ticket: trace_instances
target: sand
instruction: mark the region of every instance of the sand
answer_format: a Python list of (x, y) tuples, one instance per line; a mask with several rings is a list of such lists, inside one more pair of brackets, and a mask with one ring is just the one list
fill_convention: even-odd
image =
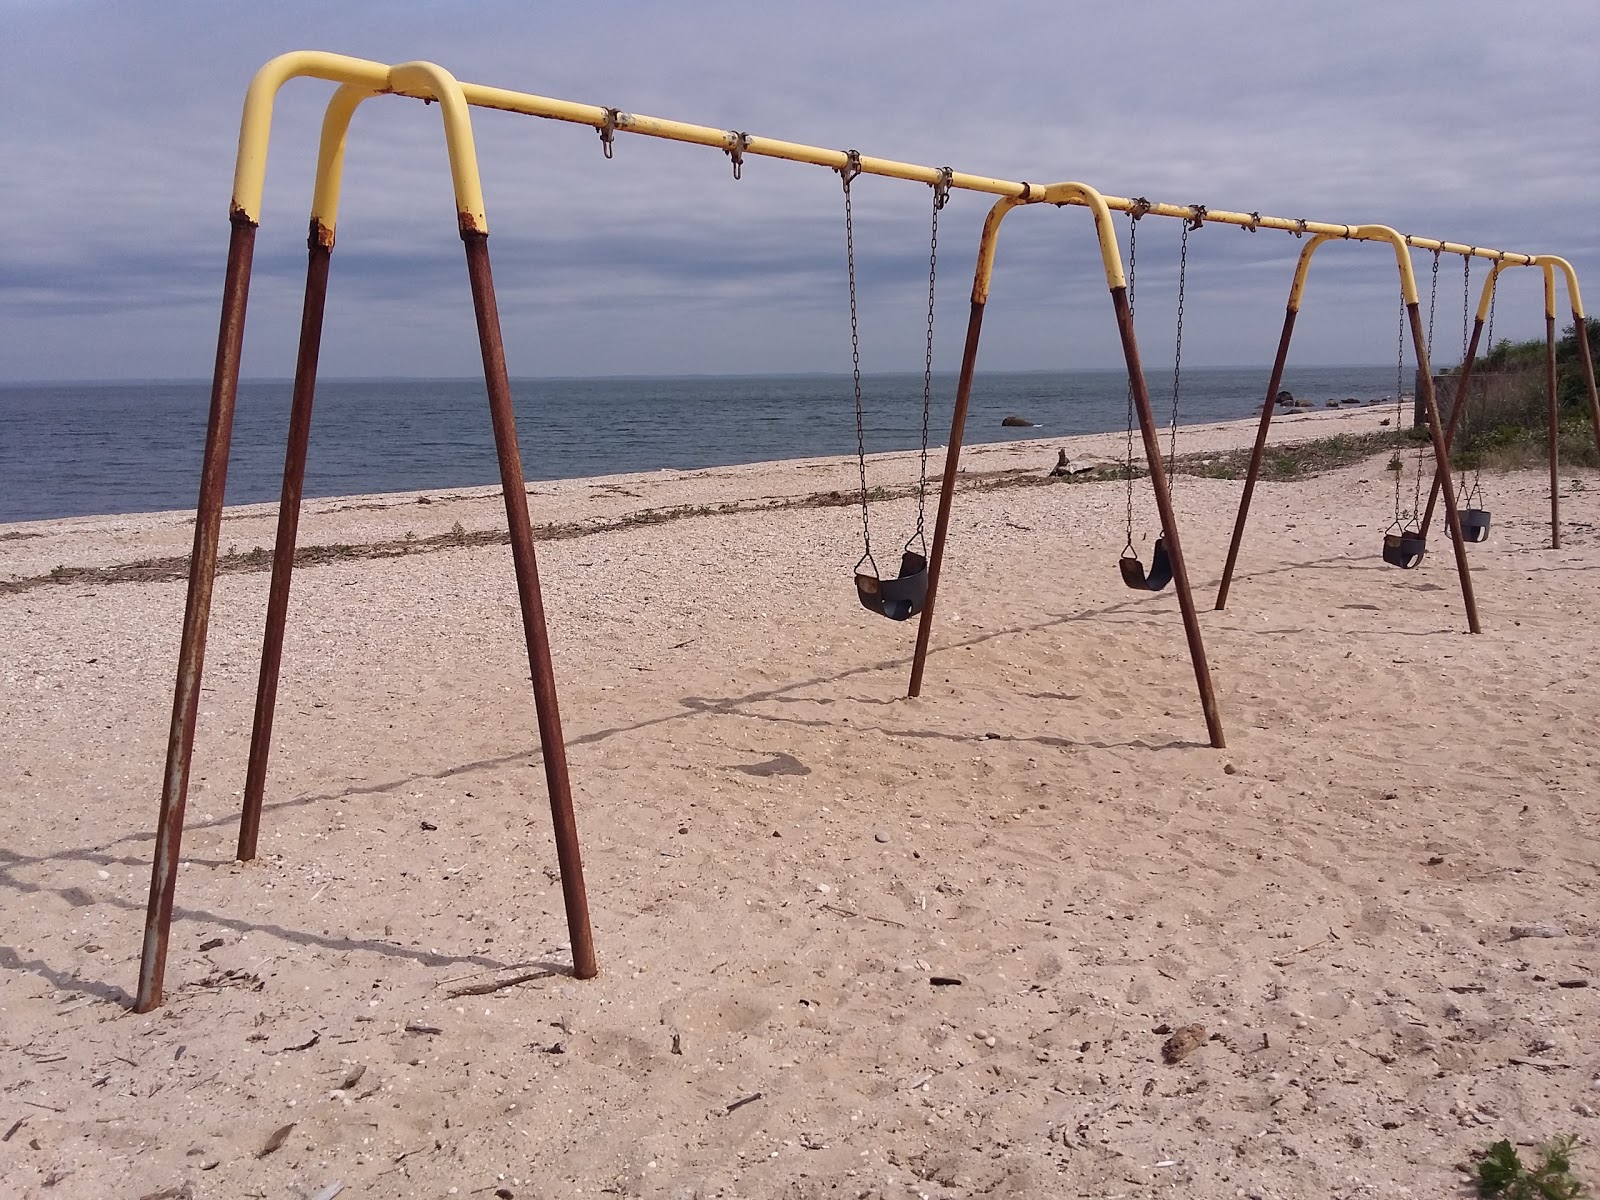
[[(239, 571), (217, 583), (164, 1009), (131, 1013), (185, 586), (62, 571), (59, 583), (0, 591), (0, 1196), (1349, 1197), (1457, 1194), (1460, 1165), (1497, 1138), (1600, 1135), (1600, 477), (1563, 474), (1564, 548), (1549, 550), (1544, 479), (1538, 473), (1489, 479), (1491, 541), (1471, 550), (1485, 633), (1467, 634), (1448, 543), (1412, 573), (1384, 567), (1377, 545), (1393, 504), (1382, 457), (1295, 484), (1263, 484), (1225, 612), (1210, 611), (1239, 483), (1183, 477), (1175, 485), (1230, 747), (1209, 748), (1172, 592), (1136, 595), (1120, 585), (1123, 489), (1113, 482), (963, 492), (955, 518), (926, 689), (904, 697), (915, 624), (890, 624), (856, 604), (848, 573), (858, 553), (859, 511), (793, 502), (850, 487), (855, 464), (833, 460), (575, 481), (530, 487), (534, 519), (570, 527), (539, 550), (602, 976), (571, 978), (567, 940), (509, 557), (504, 545), (336, 559), (296, 573), (260, 857), (232, 860), (268, 576)], [(0, 579), (184, 554), (193, 530), (182, 513), (0, 526)], [(500, 527), (494, 490), (310, 502), (302, 543), (426, 540)], [(1023, 469), (1042, 475), (1066, 444), (1074, 457), (1120, 454), (1120, 436), (978, 449), (966, 460), (973, 475)], [(1277, 423), (1281, 437), (1364, 430), (1382, 418), (1374, 409), (1321, 413)], [(272, 542), (270, 508), (229, 511), (222, 538), (241, 553)], [(1185, 433), (1183, 450), (1248, 441), (1249, 423)], [(914, 522), (907, 501), (874, 511), (881, 546)], [(914, 458), (872, 462), (873, 483), (914, 477)], [(1136, 494), (1143, 549), (1155, 533), (1147, 489)], [(1183, 1028), (1200, 1027), (1177, 1062), (1162, 1047)], [(1578, 1170), (1600, 1181), (1600, 1154), (1581, 1150)]]

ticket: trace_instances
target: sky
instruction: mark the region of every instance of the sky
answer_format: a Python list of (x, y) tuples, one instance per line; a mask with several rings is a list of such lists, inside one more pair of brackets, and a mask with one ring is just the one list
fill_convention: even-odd
[[(1350, 0), (1334, 9), (1220, 0), (1204, 5), (922, 0), (918, 3), (409, 3), (269, 4), (0, 0), (0, 381), (208, 378), (214, 353), (240, 104), (255, 69), (288, 49), (324, 49), (387, 62), (432, 59), (464, 80), (1012, 180), (1081, 180), (1112, 194), (1334, 222), (1391, 224), (1405, 233), (1569, 258), (1600, 306), (1600, 31), (1591, 0)], [(482, 111), (474, 117), (510, 371), (515, 377), (849, 371), (849, 334), (840, 179), (824, 168), (752, 158), (736, 183), (721, 152), (620, 134), (610, 162), (590, 128)], [(321, 363), (326, 377), (471, 377), (480, 365), (437, 108), (387, 96), (364, 105), (352, 128)], [(1116, 367), (1121, 357), (1087, 212), (1039, 207), (1012, 213), (1004, 226), (979, 365), (992, 371)], [(278, 98), (242, 371), (255, 379), (292, 374), (305, 266), (305, 234), (318, 127), (332, 84), (296, 79)], [(1204, 366), (1271, 364), (1299, 243), (1286, 234), (1207, 225), (1189, 239), (1182, 360)], [(864, 371), (921, 368), (931, 190), (919, 183), (863, 177), (853, 190)], [(1398, 300), (1394, 256), (1383, 246), (1339, 243), (1317, 252), (1291, 362), (1393, 363)], [(979, 230), (992, 197), (957, 193), (939, 219), (938, 369), (958, 364)], [(1138, 329), (1150, 365), (1172, 362), (1180, 222), (1150, 218), (1139, 226)], [(1538, 337), (1543, 329), (1540, 273), (1508, 271), (1497, 307), (1496, 336)], [(1439, 270), (1434, 361), (1460, 359), (1462, 260), (1449, 257)], [(1427, 314), (1431, 255), (1416, 254)]]

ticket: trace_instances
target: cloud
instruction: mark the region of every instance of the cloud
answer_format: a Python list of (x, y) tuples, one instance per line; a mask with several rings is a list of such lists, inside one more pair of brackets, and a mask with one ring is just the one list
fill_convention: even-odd
[[(1164, 2), (1100, 10), (1038, 2), (675, 6), (527, 4), (285, 4), (224, 12), (207, 3), (8, 3), (0, 59), (1, 132), (0, 371), (12, 379), (205, 375), (212, 355), (239, 106), (248, 77), (271, 54), (313, 45), (388, 61), (428, 56), (469, 79), (756, 133), (1038, 182), (1076, 177), (1116, 194), (1339, 221), (1382, 221), (1425, 236), (1566, 254), (1586, 278), (1600, 274), (1600, 244), (1591, 219), (1600, 170), (1590, 144), (1600, 32), (1586, 4), (1557, 0), (1515, 14), (1485, 0), (1388, 5), (1358, 0), (1314, 19), (1231, 0), (1206, 8)], [(523, 374), (844, 369), (848, 364), (839, 179), (816, 168), (754, 159), (736, 185), (720, 152), (622, 136), (607, 163), (593, 130), (495, 113), (475, 117), (507, 340)], [(324, 361), (339, 374), (471, 375), (477, 363), (436, 107), (382, 97), (364, 106), (353, 127)], [(1116, 365), (1116, 342), (1086, 214), (1025, 211), (1008, 217), (983, 354), (992, 369)], [(329, 84), (296, 80), (279, 97), (252, 301), (247, 371), (286, 375), (292, 366), (314, 148)], [(1283, 234), (1208, 227), (1193, 239), (1184, 357), (1215, 365), (1270, 360), (1298, 243)], [(863, 336), (877, 369), (908, 369), (920, 359), (929, 191), (917, 185), (864, 178), (855, 193)], [(1395, 275), (1386, 249), (1368, 245), (1319, 254), (1295, 355), (1305, 361), (1384, 361)], [(940, 221), (940, 366), (952, 367), (986, 198), (960, 195)], [(1169, 343), (1175, 316), (1176, 222), (1142, 228), (1140, 339), (1153, 355)], [(1539, 330), (1538, 279), (1508, 278), (1502, 325), (1513, 336)]]

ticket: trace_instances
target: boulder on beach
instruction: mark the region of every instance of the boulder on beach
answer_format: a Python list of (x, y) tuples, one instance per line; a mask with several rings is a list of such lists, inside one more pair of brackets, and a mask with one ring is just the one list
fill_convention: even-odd
[(1035, 423), (1024, 417), (1016, 415), (1009, 415), (1002, 419), (1001, 423), (1003, 427), (1017, 427), (1030, 428), (1035, 426)]

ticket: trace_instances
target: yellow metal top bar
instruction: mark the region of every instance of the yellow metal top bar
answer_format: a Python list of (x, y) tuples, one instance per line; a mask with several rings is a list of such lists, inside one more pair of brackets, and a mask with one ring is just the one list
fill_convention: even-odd
[[(320, 51), (295, 51), (270, 60), (254, 77), (244, 103), (231, 213), (250, 222), (259, 222), (273, 101), (282, 84), (295, 77), (313, 77), (347, 85), (367, 95), (386, 93), (439, 102), (444, 112), (458, 210), (463, 226), (487, 230), (476, 164), (471, 155), (471, 128), (462, 105), (493, 109), (716, 148), (725, 152), (793, 161), (839, 169), (850, 161), (846, 152), (463, 82), (433, 64), (416, 62), (394, 66)], [(1406, 247), (1488, 259), (1511, 265), (1551, 265), (1565, 270), (1576, 310), (1581, 311), (1571, 268), (1559, 259), (1400, 234), (1384, 226), (1330, 223), (1096, 195), (1096, 200), (1110, 210), (1233, 225), (1253, 231), (1262, 228), (1351, 240), (1391, 242), (1400, 254)], [(951, 187), (1021, 200), (1097, 207), (1079, 193), (1046, 199), (1044, 186), (953, 171), (948, 180)], [(943, 177), (942, 169), (862, 155), (858, 165), (862, 173), (934, 184)]]

